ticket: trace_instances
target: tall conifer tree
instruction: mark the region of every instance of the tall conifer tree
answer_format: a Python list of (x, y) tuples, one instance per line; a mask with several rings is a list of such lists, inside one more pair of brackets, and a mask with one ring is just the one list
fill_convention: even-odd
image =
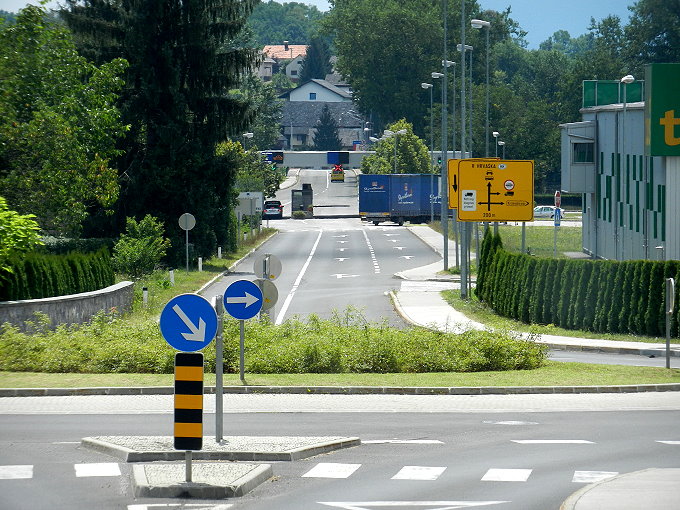
[(328, 105), (324, 105), (321, 115), (316, 127), (316, 131), (314, 137), (313, 137), (314, 149), (320, 151), (337, 151), (341, 149), (342, 145), (338, 132), (338, 126), (331, 114)]

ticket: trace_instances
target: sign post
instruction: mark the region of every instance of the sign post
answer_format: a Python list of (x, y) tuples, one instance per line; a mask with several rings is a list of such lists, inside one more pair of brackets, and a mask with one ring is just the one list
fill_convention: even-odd
[(186, 268), (187, 274), (189, 271), (189, 250), (188, 235), (188, 231), (194, 228), (196, 224), (196, 219), (191, 213), (185, 213), (180, 216), (179, 221), (179, 225), (181, 229), (185, 230), (185, 240), (186, 262)]
[(223, 372), (224, 368), (223, 341), (223, 325), (224, 319), (223, 296), (217, 295), (215, 303), (215, 307), (218, 321), (217, 326), (216, 341), (216, 431), (216, 441), (219, 445), (223, 438)]
[(666, 281), (666, 368), (670, 370), (670, 347), (671, 325), (672, 316), (675, 305), (675, 282), (673, 278), (667, 278)]
[(246, 280), (237, 280), (230, 285), (226, 290), (224, 296), (224, 307), (227, 313), (240, 321), (240, 381), (245, 384), (244, 367), (245, 362), (244, 358), (245, 336), (244, 324), (245, 320), (255, 317), (261, 311), (263, 300), (263, 294), (259, 287), (253, 282)]

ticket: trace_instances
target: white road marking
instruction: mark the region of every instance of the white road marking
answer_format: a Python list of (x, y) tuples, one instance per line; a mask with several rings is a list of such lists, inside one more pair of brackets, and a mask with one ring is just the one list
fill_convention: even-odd
[(346, 234), (344, 235), (334, 235), (333, 238), (344, 238), (349, 237)]
[(76, 464), (74, 465), (76, 477), (97, 477), (120, 476), (121, 474), (120, 468), (118, 463), (88, 463), (86, 464)]
[(81, 444), (81, 442), (79, 441), (61, 441), (57, 442), (53, 442), (51, 443), (55, 445), (60, 444)]
[(596, 444), (592, 442), (585, 440), (561, 440), (512, 440), (512, 442), (520, 444)]
[(4, 465), (0, 467), (0, 480), (11, 479), (29, 479), (33, 477), (33, 465)]
[(465, 508), (488, 506), (508, 503), (511, 501), (369, 501), (367, 502), (317, 502), (320, 504), (346, 510), (370, 510), (377, 507), (422, 507), (428, 510), (453, 510)]
[(394, 246), (393, 248), (401, 251), (402, 250), (406, 247), (396, 246)]
[(381, 272), (380, 267), (375, 254), (374, 248), (373, 248), (371, 243), (365, 230), (364, 229), (363, 234), (365, 238), (365, 241), (368, 247), (370, 256), (371, 256), (375, 274), (379, 274)]
[(409, 260), (415, 257), (413, 256), (400, 256), (400, 258), (403, 258)]
[(335, 241), (338, 243), (344, 244), (348, 242), (349, 241), (344, 241), (344, 240), (342, 241)]
[(439, 440), (430, 440), (426, 439), (414, 440), (385, 439), (378, 439), (376, 440), (362, 440), (361, 443), (364, 444), (445, 444)]
[(338, 250), (342, 252), (346, 251), (346, 248), (338, 248)]
[(330, 276), (334, 276), (338, 279), (345, 278), (351, 278), (358, 277), (361, 275), (351, 274), (333, 274)]
[(446, 469), (446, 467), (409, 466), (404, 466), (399, 472), (392, 477), (393, 480), (428, 480), (430, 481), (437, 480)]
[(395, 240), (391, 239), (388, 241), (391, 242), (395, 243), (399, 242), (399, 240)]
[(484, 481), (495, 481), (518, 482), (526, 482), (532, 471), (531, 469), (489, 469), (481, 480)]
[(617, 476), (618, 472), (591, 471), (590, 471), (575, 471), (571, 482), (578, 483), (593, 483)]
[(334, 259), (340, 262), (345, 262), (343, 261), (348, 260), (348, 258), (336, 258)]
[(275, 322), (276, 326), (282, 324), (286, 312), (292, 300), (295, 293), (298, 288), (305, 273), (313, 257), (324, 231), (321, 229), (306, 261), (296, 279), (290, 291), (283, 304)]
[(302, 477), (325, 478), (335, 478), (340, 479), (347, 478), (353, 474), (362, 464), (325, 463), (320, 463), (306, 473), (302, 475)]
[(517, 421), (509, 420), (507, 421), (483, 421), (483, 423), (499, 425), (537, 425), (538, 423), (539, 422), (527, 421)]
[(398, 233), (385, 233), (384, 235), (388, 237), (397, 236), (401, 235)]
[(680, 445), (680, 441), (670, 440), (659, 440), (661, 441), (656, 441), (656, 442), (664, 444), (673, 445)]

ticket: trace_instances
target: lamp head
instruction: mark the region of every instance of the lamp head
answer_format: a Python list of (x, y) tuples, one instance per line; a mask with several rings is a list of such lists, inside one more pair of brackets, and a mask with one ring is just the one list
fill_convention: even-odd
[(499, 134), (499, 132), (495, 131), (493, 133), (492, 131), (492, 135), (494, 138), (498, 138)]
[(435, 79), (440, 78), (442, 78), (444, 76), (443, 73), (436, 72), (432, 72), (431, 75), (431, 77)]
[(424, 89), (428, 89), (433, 87), (433, 84), (425, 83), (421, 83), (421, 87)]
[(629, 74), (623, 77), (622, 77), (620, 81), (625, 84), (629, 84), (634, 82), (635, 80), (634, 76)]
[(472, 28), (479, 29), (486, 27), (490, 27), (490, 22), (478, 19), (473, 19), (472, 18), (471, 23)]

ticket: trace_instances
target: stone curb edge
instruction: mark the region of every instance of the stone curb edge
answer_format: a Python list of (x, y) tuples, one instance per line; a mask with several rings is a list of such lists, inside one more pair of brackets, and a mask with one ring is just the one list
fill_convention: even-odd
[[(273, 476), (272, 466), (268, 464), (262, 464), (255, 467), (247, 474), (236, 480), (232, 484), (223, 486), (188, 482), (154, 486), (150, 485), (146, 472), (146, 466), (140, 465), (133, 466), (133, 476), (134, 490), (136, 498), (145, 497), (159, 497), (163, 498), (186, 497), (201, 499), (221, 499), (242, 496)], [(156, 469), (162, 469), (162, 466), (151, 466)]]
[[(680, 391), (680, 383), (666, 383), (664, 384), (616, 385), (604, 386), (540, 386), (518, 387), (514, 386), (476, 387), (412, 387), (372, 386), (225, 386), (223, 394), (302, 394), (353, 395), (505, 395), (528, 394), (570, 394), (593, 393), (631, 393)], [(174, 395), (174, 388), (170, 386), (150, 387), (100, 387), (78, 388), (12, 388), (0, 389), (0, 398), (21, 397), (66, 396), (147, 395)], [(215, 386), (206, 386), (205, 394), (215, 394)]]

